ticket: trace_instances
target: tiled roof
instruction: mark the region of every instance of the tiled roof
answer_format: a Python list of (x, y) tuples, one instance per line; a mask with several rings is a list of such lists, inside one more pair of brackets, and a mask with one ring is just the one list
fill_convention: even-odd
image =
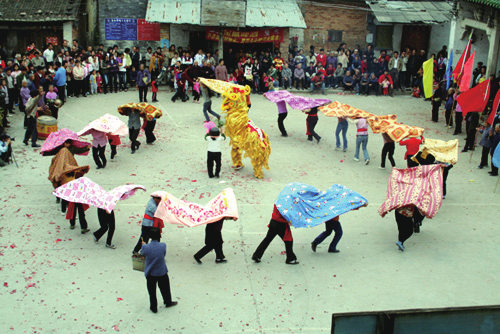
[(35, 22), (62, 21), (75, 20), (78, 15), (81, 0), (3, 0), (0, 6), (0, 21)]
[(467, 1), (477, 3), (479, 4), (486, 5), (496, 8), (500, 9), (500, 1), (498, 0), (469, 0)]
[(416, 23), (435, 24), (450, 21), (452, 5), (445, 1), (393, 1), (381, 0), (379, 1), (365, 1), (369, 6), (380, 23)]

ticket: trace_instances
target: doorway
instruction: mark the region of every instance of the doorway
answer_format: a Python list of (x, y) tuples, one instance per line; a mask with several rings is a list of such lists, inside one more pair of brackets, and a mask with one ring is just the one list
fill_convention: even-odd
[(429, 47), (429, 43), (431, 28), (430, 26), (419, 25), (413, 26), (415, 25), (404, 25), (403, 28), (401, 42), (401, 49), (403, 49), (407, 46), (416, 50), (418, 55), (421, 50), (425, 50), (426, 54), (429, 52), (428, 47)]

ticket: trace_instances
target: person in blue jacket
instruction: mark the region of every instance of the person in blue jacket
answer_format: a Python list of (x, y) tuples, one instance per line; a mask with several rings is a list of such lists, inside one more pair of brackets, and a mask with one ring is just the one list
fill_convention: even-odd
[(147, 280), (147, 287), (150, 299), (150, 309), (153, 313), (157, 313), (157, 308), (156, 287), (158, 286), (162, 295), (165, 307), (171, 307), (177, 305), (178, 301), (172, 301), (168, 271), (165, 260), (166, 252), (166, 243), (160, 243), (161, 233), (158, 228), (152, 228), (150, 232), (150, 236), (152, 240), (149, 244), (142, 242), (142, 247), (140, 253), (145, 256), (146, 261), (145, 266), (145, 276)]

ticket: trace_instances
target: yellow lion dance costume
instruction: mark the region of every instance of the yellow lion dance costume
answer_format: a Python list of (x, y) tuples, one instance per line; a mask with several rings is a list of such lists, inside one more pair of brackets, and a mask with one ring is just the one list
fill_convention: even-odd
[(230, 145), (232, 145), (231, 157), (232, 155), (233, 168), (240, 168), (244, 166), (242, 162), (242, 153), (245, 151), (244, 157), (250, 157), (254, 172), (255, 177), (260, 179), (264, 178), (263, 167), (269, 170), (268, 162), (271, 151), (270, 141), (266, 133), (255, 125), (248, 117), (248, 108), (246, 100), (246, 96), (250, 94), (250, 87), (238, 85), (218, 80), (200, 78), (200, 82), (216, 92), (222, 95), (223, 101), (221, 108), (222, 112), (226, 113), (225, 124), (225, 133), (230, 139)]

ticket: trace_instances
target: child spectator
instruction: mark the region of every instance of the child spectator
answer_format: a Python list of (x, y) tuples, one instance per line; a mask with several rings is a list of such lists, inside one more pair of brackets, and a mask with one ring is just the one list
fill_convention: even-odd
[(102, 78), (100, 72), (98, 72), (96, 77), (97, 87), (97, 91), (98, 93), (102, 93)]
[(157, 97), (158, 88), (158, 84), (157, 80), (154, 80), (152, 83), (152, 102), (158, 102)]
[(130, 71), (130, 75), (131, 85), (132, 87), (136, 86), (137, 78), (137, 72), (135, 67), (133, 66), (132, 66)]
[(193, 91), (192, 89), (193, 95), (193, 103), (199, 103), (200, 95), (200, 86), (199, 82), (195, 82), (193, 86)]
[[(221, 141), (226, 139), (224, 134), (221, 135), (219, 130), (217, 127), (213, 127), (205, 137), (208, 142), (207, 162), (207, 166), (209, 178), (214, 178), (212, 177), (218, 178), (220, 177), (221, 163)], [(215, 175), (213, 171), (213, 167), (214, 161), (216, 165), (215, 172)], [(206, 138), (209, 137), (209, 139)]]
[(95, 70), (92, 70), (89, 80), (90, 82), (91, 94), (93, 95), (97, 94), (97, 75)]
[(229, 76), (228, 80), (227, 81), (231, 83), (238, 84), (237, 80), (236, 79), (233, 74), (234, 73), (230, 73)]
[(476, 168), (481, 169), (484, 167), (488, 167), (488, 156), (490, 151), (491, 143), (490, 133), (492, 129), (491, 125), (486, 121), (484, 123), (484, 129), (478, 129), (479, 132), (482, 133), (481, 139), (479, 143), (479, 145), (483, 147), (482, 152), (480, 165)]
[(388, 96), (389, 94), (389, 89), (390, 83), (388, 79), (389, 78), (385, 78), (382, 82), (381, 84), (383, 89), (383, 94), (384, 96)]
[(55, 101), (58, 97), (57, 93), (54, 91), (54, 87), (51, 83), (48, 88), (48, 91), (45, 96), (46, 101), (49, 108), (51, 112), (52, 117), (58, 119), (58, 109), (55, 105)]
[(445, 126), (447, 126), (450, 128), (452, 128), (453, 121), (452, 112), (454, 101), (454, 96), (455, 90), (451, 87), (448, 91), (447, 96), (447, 100), (445, 104)]

